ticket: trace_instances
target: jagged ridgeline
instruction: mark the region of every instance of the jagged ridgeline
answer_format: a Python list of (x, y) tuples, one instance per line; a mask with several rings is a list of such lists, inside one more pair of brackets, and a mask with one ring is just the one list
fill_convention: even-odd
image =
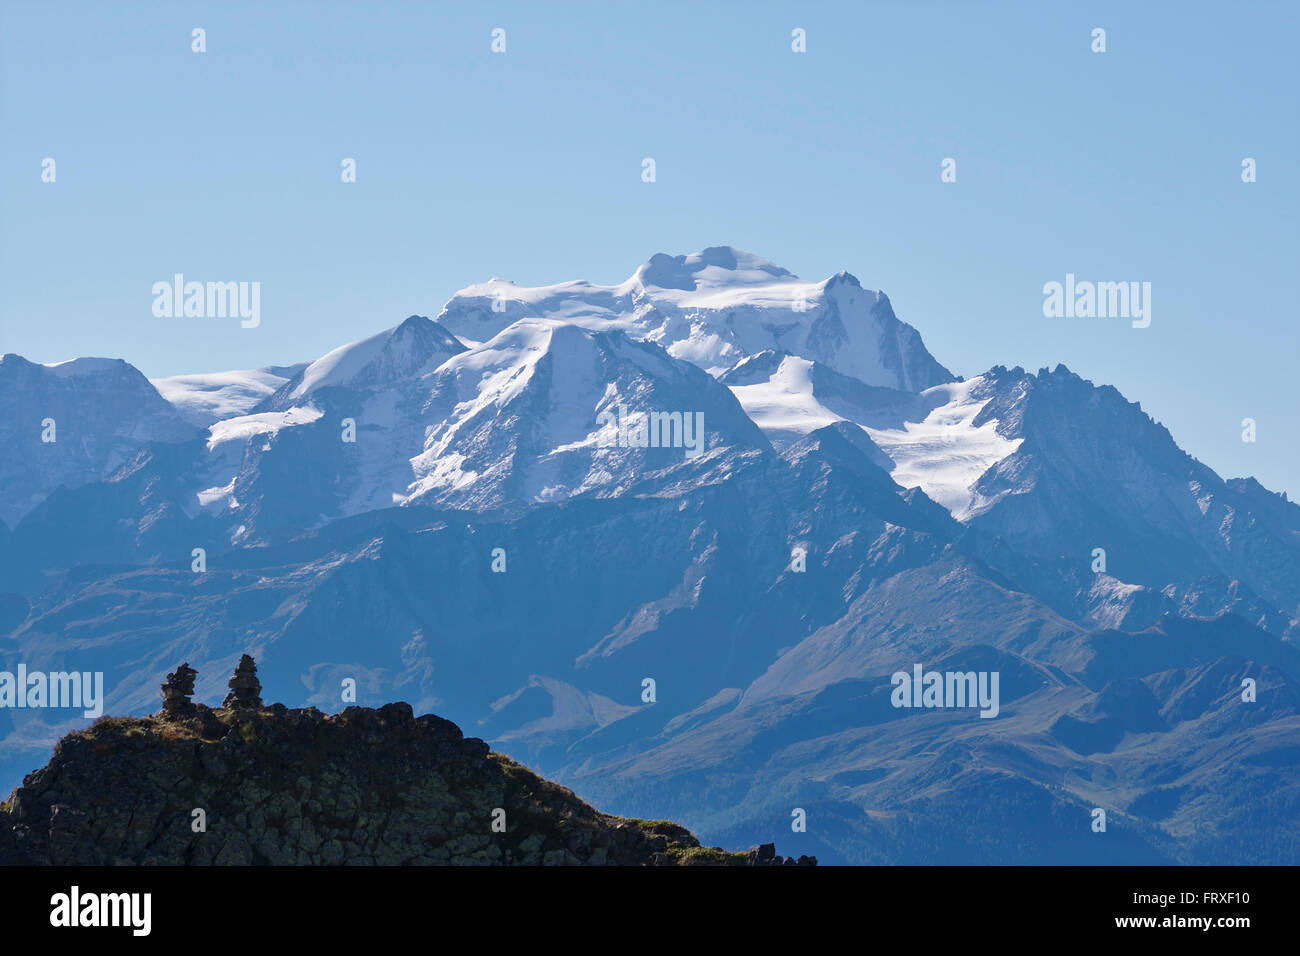
[(221, 709), (191, 701), (197, 671), (183, 663), (163, 683), (163, 710), (152, 717), (105, 718), (60, 740), (48, 765), (30, 774), (0, 808), (0, 864), (111, 865), (121, 864), (270, 865), (815, 865), (815, 858), (783, 859), (770, 843), (743, 853), (703, 847), (687, 829), (667, 821), (647, 821), (606, 815), (461, 731), (454, 723), (431, 714), (417, 717), (405, 702), (374, 709), (352, 706), (335, 715), (262, 703), (254, 659), (242, 656)]

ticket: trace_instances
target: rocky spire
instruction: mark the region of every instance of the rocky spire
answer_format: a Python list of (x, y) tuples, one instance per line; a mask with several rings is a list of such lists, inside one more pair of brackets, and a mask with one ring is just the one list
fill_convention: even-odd
[(223, 702), (224, 708), (240, 710), (260, 710), (263, 706), (260, 694), (261, 686), (256, 674), (257, 669), (253, 657), (244, 653), (228, 685), (230, 689)]
[(179, 715), (193, 713), (195, 708), (190, 699), (194, 691), (194, 684), (197, 673), (187, 662), (179, 666), (176, 671), (168, 674), (166, 680), (161, 686), (163, 699), (163, 712), (167, 715)]

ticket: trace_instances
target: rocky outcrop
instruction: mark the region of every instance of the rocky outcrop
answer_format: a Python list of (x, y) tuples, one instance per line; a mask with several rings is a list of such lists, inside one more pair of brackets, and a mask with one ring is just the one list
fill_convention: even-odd
[(167, 701), (161, 714), (143, 718), (106, 718), (59, 741), (49, 765), (29, 775), (0, 808), (0, 863), (57, 865), (182, 864), (717, 865), (792, 865), (769, 844), (742, 854), (702, 847), (690, 832), (671, 822), (618, 818), (597, 811), (560, 786), (543, 779), (474, 738), (466, 738), (454, 723), (433, 715), (416, 717), (406, 702), (371, 709), (353, 706), (331, 716), (316, 710), (252, 705), (257, 693), (245, 678), (232, 683), (231, 707), (216, 709), (188, 702), (194, 672), (182, 664), (163, 687)]

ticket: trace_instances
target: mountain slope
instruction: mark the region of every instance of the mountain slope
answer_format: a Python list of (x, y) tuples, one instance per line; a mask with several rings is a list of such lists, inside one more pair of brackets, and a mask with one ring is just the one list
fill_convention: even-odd
[(450, 357), (464, 351), (466, 347), (441, 325), (422, 316), (412, 315), (395, 327), (333, 350), (305, 367), (254, 410), (282, 410), (306, 403), (315, 393), (323, 389), (336, 388), (358, 391), (375, 390), (413, 380), (434, 370)]
[(996, 422), (995, 431), (1016, 443), (1015, 450), (992, 465), (971, 488), (981, 503), (967, 519), (972, 529), (998, 539), (1004, 547), (1024, 557), (1063, 562), (1091, 572), (1097, 547), (1105, 550), (1105, 577), (1134, 586), (1120, 599), (1115, 587), (1085, 588), (1091, 599), (1135, 601), (1154, 591), (1185, 615), (1210, 616), (1232, 611), (1277, 634), (1295, 634), (1300, 624), (1300, 509), (1294, 503), (1224, 479), (1180, 449), (1168, 431), (1110, 386), (1097, 386), (1060, 366), (1031, 375), (1019, 370), (993, 369), (986, 377), (992, 397), (972, 424)]
[(150, 380), (161, 396), (176, 408), (179, 414), (192, 424), (205, 428), (219, 421), (247, 414), (305, 368), (305, 363), (288, 366), (270, 366), (258, 369), (213, 373), (178, 375)]
[(6, 449), (0, 467), (0, 520), (11, 526), (59, 486), (74, 488), (105, 477), (141, 446), (151, 441), (183, 441), (197, 434), (198, 429), (186, 422), (137, 369), (120, 359), (81, 358), (49, 366), (35, 364), (10, 353), (0, 358), (0, 443)]
[[(668, 468), (688, 458), (711, 457), (730, 447), (766, 449), (769, 444), (725, 388), (693, 366), (615, 330), (599, 332), (549, 321), (524, 319), (514, 323), (490, 340), (448, 361), (429, 378), (425, 412), (437, 423), (429, 430), (422, 452), (412, 460), (415, 476), (407, 501), (480, 509), (556, 500), (607, 486), (622, 487), (643, 472)], [(662, 428), (654, 426), (654, 415), (669, 415)]]

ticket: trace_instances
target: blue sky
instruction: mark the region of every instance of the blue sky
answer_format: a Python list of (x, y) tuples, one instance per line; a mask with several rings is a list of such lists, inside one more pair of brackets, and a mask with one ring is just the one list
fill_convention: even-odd
[[(655, 252), (684, 253), (723, 244), (746, 248), (811, 279), (845, 269), (884, 292), (943, 364), (968, 377), (994, 365), (1067, 366), (1094, 381), (1112, 384), (1170, 428), (1181, 445), (1224, 475), (1254, 474), (1272, 488), (1300, 494), (1300, 425), (1295, 394), (1300, 345), (1295, 294), (1300, 179), (1295, 4), (741, 3), (542, 4), (0, 3), (0, 350), (47, 362), (83, 355), (126, 357), (150, 377), (306, 360), (417, 313), (433, 316), (456, 289), (498, 274), (529, 285), (575, 278), (619, 282)], [(261, 281), (262, 324), (153, 318), (151, 286), (178, 271), (193, 279)], [(1152, 326), (1134, 330), (1126, 320), (1045, 319), (1042, 286), (1070, 272), (1085, 280), (1152, 282)], [(339, 182), (342, 158), (356, 158), (358, 182)], [(1258, 183), (1241, 183), (1242, 158), (1258, 161)], [(792, 28), (807, 30), (807, 54), (790, 52)], [(1107, 29), (1107, 53), (1090, 52), (1092, 28)], [(191, 28), (206, 29), (207, 53), (190, 52)], [(957, 183), (939, 182), (944, 157), (957, 159)], [(1242, 418), (1257, 419), (1258, 442), (1241, 442)], [(506, 54), (490, 52), (492, 28), (506, 29)], [(42, 158), (57, 160), (57, 182), (40, 182)], [(657, 160), (657, 182), (641, 182), (642, 158)]]

